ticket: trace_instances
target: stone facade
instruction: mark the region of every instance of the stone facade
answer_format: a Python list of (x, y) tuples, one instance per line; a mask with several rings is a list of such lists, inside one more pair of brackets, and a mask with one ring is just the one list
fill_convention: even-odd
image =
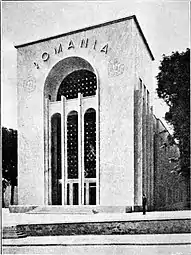
[[(17, 46), (18, 80), (17, 92), (18, 108), (18, 205), (52, 205), (52, 188), (53, 170), (51, 166), (52, 155), (51, 148), (51, 119), (54, 114), (61, 116), (61, 166), (62, 176), (58, 183), (61, 187), (62, 205), (67, 205), (67, 188), (74, 184), (67, 182), (67, 118), (69, 111), (74, 110), (78, 113), (78, 154), (79, 180), (77, 180), (78, 188), (78, 203), (82, 206), (85, 202), (85, 194), (84, 185), (85, 181), (84, 170), (84, 115), (88, 108), (94, 108), (96, 113), (96, 205), (113, 206), (131, 206), (135, 208), (140, 208), (142, 204), (142, 193), (146, 194), (148, 198), (148, 208), (152, 210), (157, 200), (153, 198), (156, 195), (154, 165), (153, 115), (151, 106), (153, 101), (152, 96), (153, 92), (152, 81), (152, 60), (154, 59), (135, 16), (122, 19), (91, 27), (26, 44)], [(97, 87), (95, 96), (85, 98), (79, 94), (77, 99), (68, 100), (64, 97), (58, 102), (57, 93), (64, 79), (74, 71), (87, 70), (96, 77)]]

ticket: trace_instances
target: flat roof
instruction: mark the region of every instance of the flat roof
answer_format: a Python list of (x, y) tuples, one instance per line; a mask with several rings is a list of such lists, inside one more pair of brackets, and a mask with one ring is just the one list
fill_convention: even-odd
[(90, 30), (104, 26), (105, 26), (121, 22), (131, 19), (135, 19), (134, 20), (139, 31), (142, 37), (145, 44), (150, 55), (152, 60), (154, 60), (154, 57), (149, 46), (145, 37), (139, 24), (137, 19), (135, 15), (134, 15), (118, 19), (103, 23), (91, 26), (76, 30), (72, 31), (57, 35), (45, 38), (30, 42), (14, 46), (16, 49), (27, 46), (42, 42), (46, 41), (47, 40), (55, 39), (64, 36), (66, 36), (81, 32)]

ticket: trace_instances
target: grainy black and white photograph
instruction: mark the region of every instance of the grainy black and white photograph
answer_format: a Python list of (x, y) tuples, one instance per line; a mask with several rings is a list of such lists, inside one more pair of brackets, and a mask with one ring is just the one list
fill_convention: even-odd
[(118, 255), (189, 255), (191, 251), (190, 160), (190, 8), (189, 1), (160, 1), (139, 0), (135, 1), (1, 1), (1, 96), (2, 174), (2, 254), (11, 254)]

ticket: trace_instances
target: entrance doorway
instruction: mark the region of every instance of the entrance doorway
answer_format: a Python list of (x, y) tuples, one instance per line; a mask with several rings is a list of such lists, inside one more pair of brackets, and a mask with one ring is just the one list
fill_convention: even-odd
[(80, 70), (74, 71), (65, 77), (58, 90), (57, 97), (57, 101), (53, 102), (49, 102), (49, 108), (51, 119), (51, 174), (51, 182), (52, 204), (63, 205), (95, 205), (99, 203), (99, 197), (98, 190), (99, 180), (97, 155), (98, 137), (98, 123), (97, 118), (98, 100), (96, 92), (97, 88), (97, 84), (96, 75), (91, 71), (82, 69)]

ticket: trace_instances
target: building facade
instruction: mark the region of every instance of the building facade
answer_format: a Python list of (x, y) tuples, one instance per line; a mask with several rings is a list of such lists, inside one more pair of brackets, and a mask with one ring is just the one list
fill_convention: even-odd
[(154, 160), (153, 148), (154, 144), (153, 129), (152, 96), (153, 92), (152, 81), (152, 66), (153, 56), (135, 16), (126, 18), (94, 26), (45, 39), (17, 46), (18, 80), (17, 94), (18, 104), (18, 205), (79, 205), (130, 206), (136, 210), (141, 207), (143, 192), (148, 196), (148, 207), (152, 210), (154, 206)]

